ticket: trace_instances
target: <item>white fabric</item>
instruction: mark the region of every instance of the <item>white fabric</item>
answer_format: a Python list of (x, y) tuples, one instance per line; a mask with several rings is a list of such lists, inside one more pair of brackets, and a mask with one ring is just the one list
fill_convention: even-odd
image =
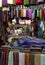
[(0, 7), (2, 7), (2, 0), (0, 0)]
[(23, 17), (26, 17), (26, 9), (24, 9), (23, 12)]
[(25, 53), (23, 53), (19, 52), (19, 65), (26, 65), (24, 64), (25, 62)]
[(42, 29), (43, 32), (44, 30), (44, 25), (42, 20), (40, 26)]
[(41, 65), (45, 65), (45, 54), (41, 54)]
[(8, 5), (9, 4), (13, 4), (13, 0), (7, 0)]
[(11, 50), (9, 53), (8, 65), (13, 65), (13, 52)]

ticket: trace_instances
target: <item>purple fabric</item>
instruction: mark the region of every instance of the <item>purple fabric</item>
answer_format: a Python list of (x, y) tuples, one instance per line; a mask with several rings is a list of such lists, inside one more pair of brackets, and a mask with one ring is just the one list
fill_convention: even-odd
[(7, 0), (2, 0), (2, 4), (3, 6), (7, 6)]
[(31, 11), (30, 9), (26, 11), (26, 17), (28, 18), (32, 18), (32, 9)]

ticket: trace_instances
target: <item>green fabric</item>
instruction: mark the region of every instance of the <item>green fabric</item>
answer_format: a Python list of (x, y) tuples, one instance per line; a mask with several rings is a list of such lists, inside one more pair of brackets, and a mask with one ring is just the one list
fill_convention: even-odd
[(29, 5), (30, 4), (29, 0), (24, 0), (24, 5)]
[(45, 54), (41, 54), (41, 65), (45, 65)]
[(8, 65), (13, 65), (13, 52), (11, 50), (9, 53)]

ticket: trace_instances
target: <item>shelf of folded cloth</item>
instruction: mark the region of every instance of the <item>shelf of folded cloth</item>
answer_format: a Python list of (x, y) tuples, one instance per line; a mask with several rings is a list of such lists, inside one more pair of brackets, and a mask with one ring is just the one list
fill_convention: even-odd
[(1, 46), (0, 51), (15, 51), (26, 52), (30, 52), (30, 48), (23, 48), (17, 47), (13, 48), (7, 47), (2, 47)]
[(16, 51), (25, 52), (36, 53), (41, 53), (42, 49), (40, 48), (22, 48), (18, 47), (12, 48), (6, 47), (2, 47), (1, 46), (0, 51)]

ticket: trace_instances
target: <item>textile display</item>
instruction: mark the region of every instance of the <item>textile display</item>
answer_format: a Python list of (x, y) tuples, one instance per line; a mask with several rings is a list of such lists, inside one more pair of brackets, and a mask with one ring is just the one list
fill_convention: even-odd
[(1, 62), (0, 63), (2, 65), (45, 65), (45, 54), (38, 53), (40, 54), (34, 53), (35, 54), (28, 52), (24, 52), (16, 51), (12, 50), (14, 51), (8, 51), (4, 50), (6, 51), (0, 51), (0, 56), (1, 54), (0, 59)]

